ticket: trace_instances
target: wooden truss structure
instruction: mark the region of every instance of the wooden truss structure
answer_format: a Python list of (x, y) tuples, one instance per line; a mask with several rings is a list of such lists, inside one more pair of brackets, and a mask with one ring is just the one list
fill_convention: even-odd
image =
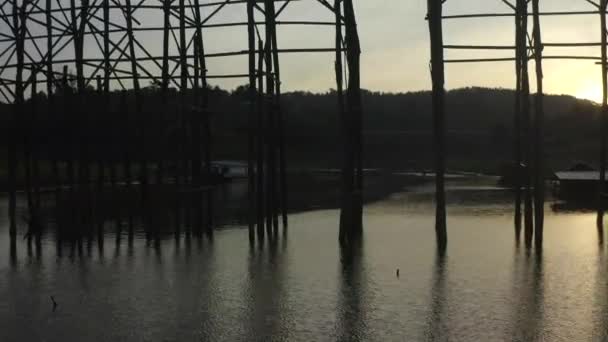
[[(248, 167), (250, 239), (254, 239), (256, 224), (258, 236), (276, 233), (280, 215), (287, 226), (287, 159), (283, 132), (284, 120), (281, 101), (280, 55), (297, 53), (335, 53), (339, 109), (342, 119), (344, 152), (341, 241), (347, 241), (361, 230), (361, 201), (362, 183), (359, 61), (360, 49), (352, 0), (254, 0), (1, 0), (0, 5), (0, 98), (13, 105), (12, 126), (25, 114), (28, 89), (34, 95), (42, 88), (48, 99), (46, 113), (50, 116), (69, 107), (73, 120), (78, 121), (87, 110), (87, 94), (96, 86), (101, 98), (113, 91), (122, 90), (134, 99), (134, 109), (125, 111), (141, 122), (132, 133), (133, 139), (125, 148), (127, 155), (123, 166), (127, 184), (131, 184), (131, 164), (139, 163), (139, 183), (145, 195), (147, 185), (167, 183), (167, 154), (177, 154), (183, 169), (176, 176), (175, 184), (202, 187), (211, 164), (211, 128), (207, 100), (209, 80), (241, 78), (249, 83), (249, 108)], [(90, 168), (99, 166), (98, 176), (114, 166), (103, 160), (95, 166), (87, 156), (87, 149), (75, 133), (69, 145), (78, 150), (53, 162), (57, 179), (66, 179), (68, 188), (89, 186)], [(335, 46), (281, 49), (277, 36), (277, 28), (294, 25), (302, 30), (323, 26), (335, 29)], [(190, 127), (188, 146), (161, 155), (150, 153), (140, 137), (159, 134), (171, 115), (178, 115), (185, 132)], [(281, 15), (290, 5), (303, 1), (319, 4), (330, 12), (335, 20), (323, 21), (314, 20), (300, 21), (281, 20)], [(209, 30), (240, 29), (247, 45), (235, 50), (208, 52), (210, 47), (205, 38)], [(164, 107), (153, 117), (142, 114), (142, 82), (150, 82), (159, 87)], [(16, 171), (19, 159), (15, 142), (21, 137), (13, 136), (9, 138), (9, 174), (12, 226), (11, 233), (15, 235)], [(228, 74), (214, 73), (208, 66), (210, 60), (231, 58), (236, 56), (248, 57), (247, 67)], [(55, 101), (57, 89), (65, 88), (68, 81), (74, 81), (74, 90), (66, 106)], [(36, 169), (36, 146), (22, 159), (27, 170)], [(168, 108), (171, 87), (183, 95), (179, 108)], [(243, 20), (216, 20), (225, 11), (242, 14)], [(149, 165), (156, 165), (155, 178), (148, 174)], [(58, 174), (64, 169), (56, 164), (66, 164), (67, 176)], [(32, 179), (27, 187), (35, 187), (36, 180)], [(163, 141), (153, 148), (162, 150)], [(35, 171), (28, 178), (35, 178)]]

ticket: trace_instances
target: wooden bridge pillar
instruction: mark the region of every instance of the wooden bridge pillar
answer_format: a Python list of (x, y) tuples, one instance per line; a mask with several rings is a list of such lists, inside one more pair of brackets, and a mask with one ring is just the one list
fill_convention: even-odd
[(598, 187), (598, 206), (597, 221), (598, 229), (603, 229), (603, 222), (605, 199), (604, 199), (606, 191), (605, 187), (606, 173), (605, 174), (606, 166), (607, 134), (608, 114), (608, 84), (607, 35), (606, 15), (607, 5), (607, 0), (601, 0), (599, 9), (601, 28), (601, 61), (602, 83), (602, 102), (600, 118), (600, 155), (599, 159), (600, 163), (600, 177)]
[(544, 117), (543, 71), (542, 63), (543, 53), (543, 49), (539, 10), (539, 0), (532, 0), (533, 14), (533, 29), (534, 53), (536, 80), (535, 115), (534, 125), (535, 129), (534, 136), (535, 163), (534, 174), (534, 181), (535, 239), (535, 246), (538, 248), (542, 247), (544, 228), (544, 201), (545, 196), (544, 167), (543, 135)]
[[(355, 14), (352, 0), (344, 0), (343, 2), (345, 32), (344, 39), (346, 47), (346, 58), (348, 74), (348, 83), (346, 89), (346, 95), (343, 113), (344, 158), (342, 172), (342, 196), (339, 239), (342, 244), (349, 244), (359, 239), (362, 234), (362, 215), (363, 201), (362, 196), (363, 186), (362, 151), (362, 114), (360, 80), (360, 57), (361, 51)], [(340, 51), (342, 47), (336, 38), (336, 50)], [(336, 3), (336, 15), (340, 17), (339, 8), (339, 3)], [(340, 79), (338, 86), (342, 85)], [(338, 24), (337, 29), (341, 30)]]
[(444, 66), (443, 36), (442, 27), (442, 8), (443, 0), (427, 0), (428, 12), (428, 22), (430, 34), (431, 50), (432, 105), (435, 155), (435, 183), (436, 187), (435, 191), (436, 205), (435, 225), (437, 245), (439, 250), (443, 250), (447, 244), (446, 215), (445, 188), (445, 127), (445, 90), (444, 85), (445, 81)]

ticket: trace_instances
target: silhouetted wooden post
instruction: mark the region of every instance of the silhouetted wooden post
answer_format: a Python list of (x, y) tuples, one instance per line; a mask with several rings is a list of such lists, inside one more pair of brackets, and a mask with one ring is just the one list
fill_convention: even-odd
[[(266, 145), (267, 149), (266, 154), (267, 163), (266, 182), (266, 229), (270, 239), (272, 235), (273, 227), (277, 230), (278, 220), (275, 220), (276, 211), (275, 202), (275, 192), (274, 187), (276, 178), (275, 157), (275, 125), (273, 100), (274, 94), (274, 83), (272, 69), (272, 42), (270, 30), (268, 28), (269, 24), (267, 18), (266, 27), (266, 40), (264, 50), (264, 58), (266, 70), (266, 90), (264, 98), (264, 106), (267, 118), (265, 127), (266, 135)], [(265, 0), (267, 4), (271, 0)]]
[[(98, 165), (97, 178), (96, 209), (95, 213), (97, 222), (97, 235), (98, 249), (100, 253), (103, 253), (104, 235), (104, 218), (101, 204), (104, 198), (105, 167), (104, 152), (108, 150), (103, 149), (104, 142), (104, 138), (112, 140), (110, 135), (104, 137), (102, 133), (96, 135)], [(106, 129), (110, 129), (110, 125), (107, 125), (108, 119), (108, 108), (101, 75), (96, 75), (96, 84), (97, 90), (95, 103), (100, 107), (97, 109), (98, 121), (103, 131), (107, 133)]]
[[(46, 81), (47, 103), (47, 111), (49, 119), (52, 116), (56, 117), (55, 108), (55, 99), (53, 85), (54, 76), (53, 59), (54, 47), (53, 43), (52, 6), (52, 0), (46, 0), (46, 4), (45, 8), (47, 52), (46, 61)], [(55, 196), (57, 201), (62, 185), (59, 168), (58, 154), (61, 149), (57, 142), (54, 142), (50, 147), (52, 167), (52, 171), (55, 184)], [(57, 120), (55, 120), (55, 124), (51, 127), (55, 126)]]
[(163, 43), (161, 95), (161, 100), (162, 104), (159, 112), (158, 125), (158, 134), (160, 138), (157, 152), (159, 156), (157, 168), (157, 184), (162, 184), (164, 175), (165, 163), (164, 164), (165, 152), (165, 144), (163, 143), (165, 114), (168, 108), (168, 94), (169, 72), (169, 40), (170, 18), (170, 10), (171, 0), (163, 0)]
[(601, 36), (601, 51), (602, 91), (602, 103), (600, 121), (600, 175), (598, 190), (598, 208), (597, 221), (598, 229), (603, 229), (604, 203), (606, 192), (605, 186), (606, 172), (607, 129), (608, 119), (608, 84), (607, 35), (608, 34), (606, 22), (606, 18), (607, 0), (600, 0)]
[(257, 79), (258, 83), (257, 100), (257, 135), (258, 139), (257, 148), (257, 224), (258, 240), (262, 243), (264, 236), (264, 231), (266, 206), (264, 194), (265, 167), (264, 162), (265, 161), (264, 154), (265, 142), (264, 103), (264, 52), (263, 43), (260, 39), (258, 42), (258, 62)]
[(281, 161), (285, 167), (285, 161), (281, 159), (281, 154), (284, 153), (284, 148), (281, 144), (282, 135), (281, 131), (282, 121), (282, 116), (280, 102), (280, 78), (279, 57), (276, 33), (276, 25), (274, 1), (267, 0), (265, 6), (266, 29), (267, 59), (273, 65), (267, 65), (267, 69), (274, 71), (267, 74), (267, 80), (272, 79), (267, 84), (268, 91), (269, 123), (269, 153), (270, 183), (269, 192), (272, 211), (272, 218), (274, 234), (278, 235), (278, 219), (279, 209), (282, 212), (284, 227), (286, 226), (287, 218), (283, 202), (286, 202), (287, 194), (283, 192), (284, 188), (282, 183), (286, 181), (284, 171), (281, 167)]
[(534, 51), (537, 91), (535, 99), (535, 175), (534, 189), (535, 191), (534, 198), (535, 202), (534, 206), (535, 212), (535, 244), (537, 248), (542, 247), (543, 237), (544, 215), (544, 175), (543, 136), (544, 114), (543, 83), (542, 52), (543, 48), (541, 32), (539, 9), (539, 0), (532, 0), (533, 14), (533, 29)]
[(277, 48), (273, 45), (274, 9), (274, 1), (270, 0), (265, 0), (264, 12), (265, 16), (265, 54), (264, 54), (266, 70), (266, 94), (264, 100), (268, 118), (266, 126), (267, 150), (267, 173), (266, 194), (267, 208), (266, 227), (269, 237), (274, 230), (275, 236), (278, 231), (278, 210), (277, 206), (278, 202), (277, 183), (278, 183), (276, 158), (277, 146), (276, 98), (276, 88), (274, 64), (274, 56), (273, 51)]
[(17, 65), (15, 77), (15, 87), (14, 108), (10, 122), (10, 127), (8, 131), (9, 146), (8, 157), (9, 203), (9, 217), (10, 223), (9, 232), (11, 240), (16, 239), (16, 185), (17, 179), (16, 175), (18, 163), (17, 156), (17, 147), (16, 140), (18, 136), (17, 127), (17, 118), (22, 117), (23, 113), (24, 90), (23, 83), (24, 44), (26, 28), (26, 3), (22, 4), (21, 9), (16, 2), (13, 5), (13, 25), (15, 40), (15, 48), (17, 61)]
[(523, 158), (525, 175), (524, 182), (524, 230), (526, 247), (530, 247), (534, 231), (533, 218), (533, 210), (531, 185), (533, 180), (532, 167), (531, 163), (532, 159), (532, 154), (530, 126), (531, 122), (530, 113), (530, 95), (528, 65), (527, 22), (528, 15), (527, 4), (527, 0), (519, 0), (518, 5), (521, 15), (521, 27), (522, 33), (520, 43), (521, 76), (522, 116), (523, 123), (522, 127), (523, 145)]
[[(110, 77), (111, 73), (110, 54), (111, 53), (109, 41), (109, 27), (110, 21), (109, 0), (103, 0), (102, 7), (103, 5), (103, 63), (104, 67), (103, 86), (103, 106), (105, 115), (111, 118), (109, 127), (110, 131), (110, 135), (109, 138), (111, 146), (115, 146), (117, 142), (117, 129), (114, 124), (116, 122), (115, 117), (111, 112), (110, 107)], [(111, 148), (110, 151), (108, 161), (109, 174), (110, 182), (112, 187), (116, 187), (116, 165), (115, 160), (117, 152), (115, 148)]]
[(71, 16), (74, 41), (77, 93), (78, 95), (76, 101), (74, 117), (75, 119), (75, 133), (79, 138), (78, 147), (79, 145), (79, 185), (87, 188), (87, 196), (88, 194), (89, 170), (87, 144), (87, 133), (85, 129), (88, 121), (86, 117), (88, 113), (84, 108), (84, 98), (86, 95), (84, 73), (84, 64), (83, 60), (84, 50), (84, 37), (86, 25), (88, 18), (88, 8), (89, 4), (88, 0), (82, 0), (79, 16), (80, 16), (80, 22), (77, 22), (76, 6), (75, 0), (71, 0)]
[(352, 191), (352, 172), (349, 172), (350, 148), (351, 144), (350, 139), (350, 135), (348, 131), (348, 120), (345, 114), (345, 109), (343, 85), (343, 76), (342, 43), (343, 39), (341, 17), (342, 19), (341, 0), (335, 0), (334, 5), (335, 23), (335, 69), (337, 89), (337, 94), (338, 114), (339, 120), (342, 124), (341, 130), (343, 150), (343, 161), (341, 170), (342, 174), (341, 191), (341, 203), (340, 220), (339, 241), (346, 244), (348, 215), (350, 215), (348, 194)]
[(180, 67), (180, 100), (178, 124), (180, 131), (178, 138), (178, 147), (179, 151), (178, 156), (178, 160), (176, 166), (178, 171), (176, 179), (178, 184), (187, 184), (187, 174), (186, 139), (186, 126), (185, 119), (187, 110), (186, 109), (186, 93), (188, 86), (188, 72), (187, 55), (186, 34), (185, 23), (186, 25), (185, 8), (185, 0), (179, 0), (179, 45)]
[[(105, 165), (103, 151), (103, 138), (101, 134), (96, 137), (98, 146), (97, 151), (98, 155), (97, 188), (97, 198), (101, 200), (103, 192), (105, 179)], [(103, 95), (104, 91), (103, 83), (101, 78), (101, 74), (96, 76), (97, 95), (97, 99), (99, 99), (95, 102), (100, 104), (100, 108), (98, 110), (98, 114), (100, 117), (99, 123), (103, 123), (107, 122), (108, 108), (106, 100), (106, 96)], [(99, 125), (103, 129), (107, 129), (109, 128), (106, 124)]]
[(127, 99), (128, 95), (126, 90), (122, 90), (120, 97), (119, 116), (121, 117), (119, 121), (122, 126), (121, 132), (122, 136), (121, 142), (123, 145), (123, 175), (126, 186), (130, 191), (132, 183), (131, 160), (131, 147), (130, 149), (131, 141), (131, 123), (129, 111), (128, 103)]
[(35, 125), (33, 120), (35, 113), (35, 95), (37, 90), (36, 83), (36, 73), (32, 72), (30, 80), (31, 82), (31, 95), (29, 103), (29, 115), (25, 115), (20, 118), (22, 123), (23, 133), (23, 145), (25, 178), (25, 188), (29, 214), (31, 219), (37, 214), (34, 201), (33, 184), (33, 178), (32, 171), (34, 162), (33, 145), (33, 132)]
[(432, 92), (435, 157), (436, 187), (436, 236), (438, 248), (442, 251), (447, 244), (446, 218), (444, 178), (445, 170), (445, 88), (443, 39), (442, 26), (442, 0), (427, 0), (428, 12), (428, 21), (430, 33), (431, 47), (431, 62)]
[(110, 22), (110, 15), (109, 0), (102, 0), (103, 16), (103, 63), (104, 69), (103, 89), (107, 100), (109, 93), (109, 84), (111, 72), (110, 56), (111, 52), (110, 47), (109, 28)]
[(353, 141), (355, 176), (354, 180), (353, 207), (354, 220), (355, 220), (354, 230), (355, 238), (359, 238), (362, 233), (363, 195), (363, 116), (360, 83), (360, 59), (361, 51), (355, 13), (353, 7), (352, 0), (347, 0), (344, 5), (344, 11), (346, 24), (347, 57), (348, 65), (349, 79), (347, 91), (348, 103), (348, 109), (354, 121)]
[[(212, 139), (210, 116), (208, 105), (208, 85), (206, 79), (206, 65), (203, 69), (202, 79), (203, 78), (202, 92), (203, 110), (203, 125), (202, 123), (204, 145), (203, 156), (207, 177), (211, 177), (212, 172), (211, 161), (211, 153), (213, 144)], [(213, 194), (212, 190), (208, 190), (205, 197), (206, 205), (206, 228), (208, 236), (212, 233), (214, 208), (213, 203)], [(204, 50), (201, 50), (201, 55), (204, 62)]]
[[(248, 204), (249, 216), (248, 220), (249, 236), (250, 242), (253, 242), (255, 237), (254, 231), (255, 221), (255, 208), (256, 204), (255, 197), (256, 189), (255, 184), (255, 169), (254, 162), (256, 146), (255, 145), (255, 126), (256, 82), (255, 57), (255, 28), (254, 5), (254, 0), (247, 0), (247, 15), (248, 21), (247, 25), (248, 37), (248, 68), (249, 76), (248, 103), (248, 182)], [(256, 190), (261, 191), (261, 189)]]
[(32, 146), (32, 165), (34, 201), (34, 206), (37, 212), (40, 208), (41, 203), (40, 182), (40, 134), (40, 130), (38, 122), (38, 101), (37, 78), (37, 73), (33, 73), (32, 76), (31, 94), (32, 134), (31, 140)]
[(71, 103), (73, 94), (68, 82), (69, 75), (68, 74), (68, 66), (64, 65), (63, 69), (62, 80), (63, 96), (64, 116), (68, 131), (66, 134), (68, 142), (66, 160), (67, 175), (70, 193), (74, 192), (75, 184), (74, 157), (74, 152), (73, 143), (74, 145), (73, 133), (74, 121)]
[[(202, 209), (202, 201), (203, 197), (202, 190), (203, 185), (201, 159), (202, 152), (201, 121), (202, 117), (207, 115), (207, 93), (206, 62), (204, 54), (204, 46), (199, 0), (194, 0), (194, 10), (196, 27), (194, 41), (194, 88), (196, 108), (193, 112), (192, 121), (192, 140), (193, 148), (192, 171), (192, 180), (197, 189), (195, 195), (197, 205), (195, 210), (196, 220), (197, 234), (199, 233), (203, 222)], [(199, 89), (199, 77), (201, 82), (201, 86)]]
[(133, 30), (133, 23), (131, 1), (129, 0), (125, 0), (125, 6), (126, 32), (128, 40), (129, 57), (132, 77), (135, 106), (134, 122), (139, 122), (139, 141), (138, 141), (140, 148), (138, 149), (140, 164), (139, 177), (142, 203), (146, 200), (147, 194), (147, 186), (148, 182), (147, 173), (147, 163), (146, 144), (144, 141), (146, 131), (145, 128), (147, 124), (146, 120), (143, 118), (141, 93), (139, 80), (138, 69), (135, 52), (135, 40)]
[(521, 166), (522, 162), (521, 155), (521, 67), (522, 63), (521, 58), (521, 45), (520, 43), (522, 35), (521, 18), (521, 11), (519, 5), (515, 9), (515, 62), (516, 86), (514, 100), (514, 124), (513, 128), (514, 156), (513, 180), (514, 182), (513, 186), (515, 193), (515, 208), (514, 221), (516, 240), (519, 243), (521, 232)]
[[(347, 245), (359, 239), (362, 233), (362, 171), (361, 166), (362, 144), (362, 116), (360, 82), (360, 45), (352, 0), (343, 0), (345, 32), (346, 56), (349, 79), (346, 91), (346, 103), (343, 124), (343, 129), (345, 137), (345, 154), (342, 179), (342, 202), (339, 238), (341, 244)], [(341, 49), (340, 45), (335, 49)]]
[(280, 208), (282, 217), (283, 228), (286, 228), (288, 224), (287, 210), (288, 206), (288, 196), (286, 168), (285, 144), (284, 129), (284, 115), (281, 104), (281, 88), (280, 65), (277, 38), (274, 1), (269, 2), (270, 7), (266, 9), (265, 13), (269, 18), (270, 27), (266, 27), (270, 30), (272, 42), (272, 58), (273, 62), (275, 86), (274, 107), (276, 114), (276, 125), (275, 129), (276, 133), (276, 144), (278, 148), (278, 168), (279, 178), (278, 187), (280, 194), (280, 199), (277, 190), (276, 185), (274, 197), (276, 211)]

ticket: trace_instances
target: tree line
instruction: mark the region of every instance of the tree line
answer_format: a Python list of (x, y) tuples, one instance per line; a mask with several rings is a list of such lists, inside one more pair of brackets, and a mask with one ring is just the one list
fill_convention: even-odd
[[(151, 84), (141, 90), (141, 109), (136, 112), (134, 91), (113, 91), (105, 95), (91, 87), (77, 96), (70, 82), (63, 82), (50, 100), (43, 92), (29, 96), (20, 115), (10, 122), (15, 108), (6, 104), (0, 105), (2, 126), (16, 134), (3, 134), (16, 137), (19, 152), (27, 151), (27, 146), (34, 146), (39, 157), (44, 160), (66, 160), (77, 155), (92, 164), (97, 162), (118, 163), (128, 156), (135, 164), (142, 158), (150, 161), (165, 159), (173, 169), (178, 168), (176, 155), (193, 152), (188, 150), (193, 137), (191, 128), (195, 94), (170, 89), (166, 108), (161, 105), (159, 85)], [(447, 92), (448, 168), (493, 172), (512, 159), (514, 91), (505, 89), (465, 88)], [(431, 131), (432, 124), (430, 91), (394, 93), (362, 91), (365, 168), (419, 169), (431, 167), (432, 146)], [(285, 129), (287, 156), (290, 168), (338, 168), (339, 164), (341, 132), (334, 90), (322, 93), (288, 92), (282, 96), (282, 107), (285, 113)], [(599, 152), (598, 106), (593, 102), (563, 95), (546, 95), (546, 130), (545, 144), (549, 168), (562, 168), (575, 161), (593, 162)], [(248, 103), (247, 86), (241, 86), (231, 91), (215, 87), (208, 88), (211, 139), (209, 143), (213, 159), (247, 160)], [(3, 150), (8, 145), (4, 138)], [(6, 174), (3, 166), (0, 171)]]

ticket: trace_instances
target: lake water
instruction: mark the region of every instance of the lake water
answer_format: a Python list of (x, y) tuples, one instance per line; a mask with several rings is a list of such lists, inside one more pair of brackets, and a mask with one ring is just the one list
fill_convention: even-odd
[[(604, 341), (608, 339), (608, 253), (599, 240), (593, 212), (562, 211), (551, 202), (547, 203), (544, 248), (541, 254), (514, 242), (512, 193), (495, 185), (495, 178), (451, 178), (448, 183), (448, 247), (444, 258), (435, 253), (432, 183), (398, 187), (397, 191), (365, 206), (363, 242), (359, 249), (343, 253), (338, 246), (338, 211), (332, 208), (291, 213), (289, 230), (275, 241), (251, 247), (242, 220), (224, 220), (211, 239), (181, 236), (176, 240), (172, 233), (152, 242), (136, 231), (134, 239), (118, 238), (111, 223), (106, 226), (102, 250), (97, 243), (64, 244), (59, 257), (54, 234), (44, 234), (39, 248), (31, 247), (20, 237), (14, 251), (10, 251), (4, 199), (0, 205), (0, 341)], [(242, 202), (243, 184), (237, 183), (220, 190), (226, 203)], [(50, 295), (60, 304), (54, 312)], [(231, 205), (215, 203), (219, 211)]]

